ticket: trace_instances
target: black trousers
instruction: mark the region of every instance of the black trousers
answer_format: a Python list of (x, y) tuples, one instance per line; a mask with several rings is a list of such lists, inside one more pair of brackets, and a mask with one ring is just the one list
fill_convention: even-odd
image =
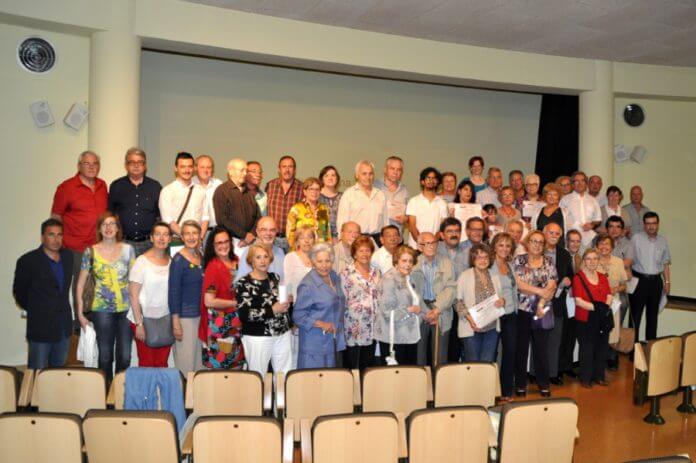
[(601, 333), (597, 327), (586, 322), (578, 322), (576, 327), (580, 346), (579, 352), (580, 368), (580, 378), (583, 383), (588, 384), (592, 381), (599, 381), (605, 379), (605, 371), (607, 355), (609, 347), (608, 342), (609, 332)]
[(501, 330), (500, 335), (502, 352), (501, 353), (500, 377), (502, 397), (512, 397), (514, 389), (515, 355), (516, 349), (517, 317), (515, 313), (504, 315), (500, 318), (500, 324)]
[[(418, 342), (413, 344), (394, 344), (395, 356), (399, 365), (417, 365)], [(389, 354), (389, 343), (380, 342), (379, 341), (381, 355), (384, 360)]]
[(453, 307), (453, 318), (452, 327), (449, 332), (448, 352), (447, 357), (447, 363), (457, 363), (461, 361), (461, 345), (458, 336), (458, 331), (459, 317), (457, 312)]
[(549, 330), (531, 329), (534, 314), (520, 310), (517, 314), (516, 332), (515, 367), (515, 388), (524, 390), (527, 386), (527, 365), (529, 346), (531, 340), (533, 354), (534, 366), (537, 382), (540, 389), (549, 389), (548, 350), (548, 342)]
[(629, 295), (631, 313), (636, 335), (636, 341), (639, 341), (640, 331), (640, 326), (644, 307), (646, 315), (646, 332), (645, 336), (646, 340), (651, 340), (657, 338), (657, 329), (659, 309), (659, 303), (662, 296), (663, 288), (663, 282), (660, 275), (650, 276), (640, 275), (638, 284), (633, 294)]
[(366, 346), (347, 346), (343, 354), (343, 364), (345, 368), (362, 370), (368, 367), (376, 366), (375, 357), (375, 342)]
[(575, 318), (564, 318), (563, 328), (561, 336), (561, 341), (559, 357), (559, 364), (558, 369), (559, 373), (571, 371), (573, 367), (573, 355), (575, 347), (577, 335), (576, 332), (576, 322)]

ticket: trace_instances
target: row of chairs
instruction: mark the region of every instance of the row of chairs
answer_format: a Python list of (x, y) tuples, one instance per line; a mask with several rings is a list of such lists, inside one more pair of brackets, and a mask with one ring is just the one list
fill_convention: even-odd
[(636, 343), (634, 347), (634, 403), (642, 406), (646, 398), (651, 398), (651, 406), (650, 413), (644, 417), (644, 422), (661, 425), (666, 422), (660, 414), (660, 398), (665, 395), (681, 389), (683, 393), (683, 399), (677, 410), (683, 413), (696, 413), (696, 408), (693, 404), (693, 395), (692, 386), (696, 385), (696, 330), (679, 336), (668, 336), (659, 338), (646, 342)]
[[(90, 463), (121, 463), (126, 460), (146, 463), (173, 463), (181, 460), (174, 418), (168, 412), (146, 411), (89, 410), (83, 421), (78, 415), (55, 413), (8, 413), (0, 415), (0, 458), (4, 461), (38, 462), (42, 461), (81, 462), (83, 451)], [(497, 462), (543, 463), (571, 462), (572, 458), (578, 410), (575, 401), (560, 398), (509, 404), (502, 407), (497, 445)], [(395, 414), (387, 412), (319, 416), (309, 428), (302, 427), (301, 463), (352, 463), (359, 461), (366, 463), (396, 463), (401, 457), (399, 420)], [(199, 417), (193, 426), (191, 455), (196, 463), (234, 463), (251, 461), (262, 463), (293, 463), (294, 453), (291, 419), (282, 422), (273, 417), (222, 416)], [(416, 410), (407, 418), (409, 463), (440, 462), (444, 463), (461, 461), (485, 463), (489, 461), (489, 411), (477, 405)]]

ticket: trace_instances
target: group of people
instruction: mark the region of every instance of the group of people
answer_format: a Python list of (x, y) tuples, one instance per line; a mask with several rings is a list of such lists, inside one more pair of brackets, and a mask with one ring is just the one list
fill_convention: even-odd
[(202, 368), (245, 368), (260, 372), (335, 366), (360, 369), (381, 364), (421, 365), (465, 361), (499, 361), (503, 400), (526, 394), (530, 372), (543, 396), (550, 396), (550, 384), (562, 384), (564, 374), (573, 376), (573, 352), (579, 340), (580, 380), (583, 386), (606, 385), (605, 369), (618, 366), (618, 353), (611, 349), (627, 312), (637, 333), (644, 311), (647, 319), (646, 339), (656, 338), (660, 299), (670, 291), (670, 255), (666, 239), (659, 233), (659, 216), (644, 206), (641, 186), (632, 186), (628, 205), (616, 185), (602, 191), (602, 178), (577, 172), (541, 186), (539, 175), (512, 170), (504, 187), (500, 168), (490, 166), (484, 178), (484, 159), (478, 155), (469, 159), (469, 175), (458, 183), (457, 174), (426, 166), (419, 174), (420, 192), (412, 197), (401, 180), (405, 163), (396, 155), (385, 159), (383, 179), (375, 179), (375, 166), (365, 159), (355, 164), (355, 184), (341, 193), (339, 171), (331, 165), (301, 182), (295, 177), (296, 165), (291, 155), (280, 158), (277, 176), (262, 187), (262, 163), (233, 158), (227, 165), (227, 181), (216, 180), (211, 156), (178, 152), (174, 164), (175, 180), (164, 187), (146, 175), (147, 159), (142, 149), (132, 148), (125, 155), (126, 174), (108, 186), (99, 177), (99, 155), (87, 150), (79, 156), (76, 175), (57, 186), (50, 218), (41, 224), (41, 246), (18, 259), (13, 289), (18, 305), (26, 311), (30, 369), (65, 364), (73, 316), (83, 328), (94, 327), (99, 352), (98, 363), (108, 377), (130, 365), (134, 337), (140, 366), (166, 367), (173, 345), (175, 366), (185, 373)]

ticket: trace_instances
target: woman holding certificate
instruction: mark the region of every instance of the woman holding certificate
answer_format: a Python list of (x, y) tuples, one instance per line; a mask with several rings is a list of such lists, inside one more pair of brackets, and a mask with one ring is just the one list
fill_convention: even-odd
[(486, 244), (479, 243), (472, 246), (469, 255), (470, 268), (463, 272), (460, 276), (457, 283), (457, 311), (459, 315), (458, 335), (461, 341), (465, 362), (479, 361), (488, 362), (494, 362), (498, 340), (499, 323), (498, 318), (504, 314), (505, 301), (502, 297), (502, 290), (499, 278), (490, 272), (491, 262), (490, 249)]
[(554, 296), (557, 284), (557, 273), (556, 268), (550, 257), (544, 256), (545, 244), (545, 235), (540, 231), (536, 230), (529, 233), (526, 238), (526, 245), (527, 253), (515, 257), (513, 265), (518, 289), (519, 307), (516, 327), (517, 335), (515, 365), (515, 377), (516, 395), (525, 397), (527, 390), (527, 365), (529, 346), (531, 340), (535, 371), (541, 395), (545, 397), (550, 397), (549, 383), (548, 352), (548, 335), (554, 324), (554, 317), (551, 308), (551, 302)]

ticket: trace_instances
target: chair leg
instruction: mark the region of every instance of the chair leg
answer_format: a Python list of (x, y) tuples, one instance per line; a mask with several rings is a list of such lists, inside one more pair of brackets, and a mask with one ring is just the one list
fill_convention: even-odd
[(681, 404), (677, 407), (677, 411), (683, 413), (687, 413), (692, 414), (696, 413), (696, 407), (692, 402), (693, 396), (693, 392), (690, 386), (686, 386), (683, 390), (683, 400)]
[(643, 420), (648, 423), (652, 424), (661, 425), (665, 424), (665, 420), (660, 414), (660, 404), (658, 395), (651, 398), (651, 402), (650, 413), (646, 416), (645, 416)]

